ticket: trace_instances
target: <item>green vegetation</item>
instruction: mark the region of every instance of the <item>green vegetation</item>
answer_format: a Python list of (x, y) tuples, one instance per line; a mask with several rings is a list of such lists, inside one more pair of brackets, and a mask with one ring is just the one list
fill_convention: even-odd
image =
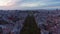
[(37, 26), (35, 19), (33, 15), (31, 16), (28, 15), (24, 23), (24, 26), (21, 31), (20, 34), (40, 34), (40, 30)]

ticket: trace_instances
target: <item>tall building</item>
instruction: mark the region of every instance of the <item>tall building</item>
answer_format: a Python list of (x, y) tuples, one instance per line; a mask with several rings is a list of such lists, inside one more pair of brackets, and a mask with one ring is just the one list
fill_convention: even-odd
[(20, 34), (40, 34), (40, 30), (37, 26), (35, 19), (33, 15), (28, 15), (25, 20), (23, 25), (24, 25), (20, 32)]

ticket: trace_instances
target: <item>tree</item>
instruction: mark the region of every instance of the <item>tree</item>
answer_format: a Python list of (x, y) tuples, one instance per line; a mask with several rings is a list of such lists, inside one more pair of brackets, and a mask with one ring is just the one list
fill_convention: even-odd
[(23, 25), (24, 25), (20, 32), (20, 34), (40, 34), (40, 30), (37, 26), (35, 19), (33, 15), (28, 15), (26, 19), (25, 20)]

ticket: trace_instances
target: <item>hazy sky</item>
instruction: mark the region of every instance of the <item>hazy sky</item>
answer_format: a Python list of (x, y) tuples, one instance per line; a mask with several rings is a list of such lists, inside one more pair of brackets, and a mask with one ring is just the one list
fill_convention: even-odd
[(23, 9), (21, 10), (26, 9), (52, 9), (50, 8), (54, 9), (58, 9), (56, 8), (60, 9), (60, 0), (0, 0), (0, 10), (3, 9), (5, 10), (6, 8), (6, 10), (11, 9), (11, 10), (15, 9), (13, 10), (18, 9)]

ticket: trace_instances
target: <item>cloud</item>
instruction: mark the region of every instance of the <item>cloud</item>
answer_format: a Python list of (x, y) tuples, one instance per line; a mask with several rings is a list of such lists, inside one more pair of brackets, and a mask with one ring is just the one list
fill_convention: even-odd
[(33, 3), (32, 3), (24, 3), (19, 6), (24, 7), (36, 7), (40, 5)]
[[(0, 7), (0, 9), (30, 9), (30, 8), (34, 9), (37, 8), (35, 9), (40, 8), (38, 9), (42, 8), (60, 8), (60, 4), (60, 0), (55, 1), (57, 0), (10, 0), (12, 1), (8, 4), (11, 4), (11, 6), (6, 7), (2, 6), (4, 7)], [(58, 7), (58, 6), (59, 6), (59, 7)]]

